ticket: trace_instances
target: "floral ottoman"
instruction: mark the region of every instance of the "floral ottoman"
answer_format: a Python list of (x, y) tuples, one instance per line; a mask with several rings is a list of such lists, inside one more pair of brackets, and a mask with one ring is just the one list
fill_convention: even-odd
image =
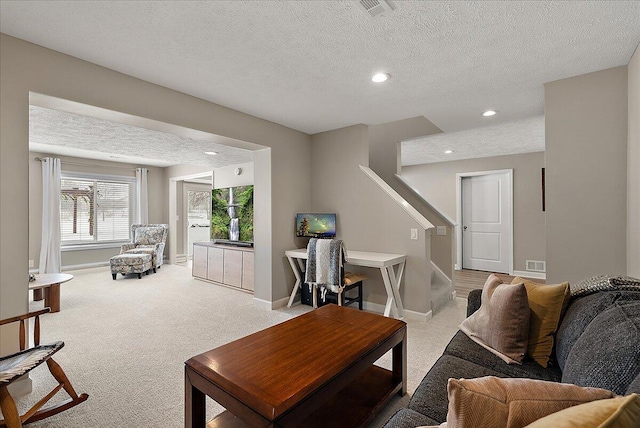
[(149, 254), (120, 254), (112, 257), (110, 260), (111, 273), (114, 281), (116, 278), (118, 273), (124, 274), (134, 273), (138, 274), (139, 280), (144, 272), (148, 275), (152, 267), (152, 256)]

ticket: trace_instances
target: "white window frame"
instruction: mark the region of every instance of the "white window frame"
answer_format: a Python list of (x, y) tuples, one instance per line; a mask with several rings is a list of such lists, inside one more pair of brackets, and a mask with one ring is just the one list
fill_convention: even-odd
[[(129, 219), (129, 230), (135, 221), (136, 213), (136, 176), (128, 176), (88, 173), (69, 171), (61, 171), (61, 180), (67, 179), (76, 180), (112, 181), (129, 184), (132, 187), (131, 192), (132, 197), (130, 202)], [(61, 241), (61, 251), (75, 251), (91, 249), (96, 249), (119, 248), (122, 244), (131, 242), (131, 238), (129, 235), (127, 239), (95, 242), (79, 242), (65, 243)]]

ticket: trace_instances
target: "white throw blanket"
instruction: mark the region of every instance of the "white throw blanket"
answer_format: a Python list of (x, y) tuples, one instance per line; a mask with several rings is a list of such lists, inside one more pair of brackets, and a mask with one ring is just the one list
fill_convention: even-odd
[(342, 240), (322, 239), (312, 238), (309, 242), (307, 249), (308, 256), (306, 267), (306, 281), (310, 287), (317, 285), (321, 287), (323, 301), (327, 288), (336, 293), (342, 288), (341, 269), (346, 259), (346, 251)]

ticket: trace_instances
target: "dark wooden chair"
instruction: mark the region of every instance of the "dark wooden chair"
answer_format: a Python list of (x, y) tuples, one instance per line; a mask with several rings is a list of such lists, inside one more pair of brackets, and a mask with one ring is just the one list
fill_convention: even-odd
[[(6, 319), (0, 321), (0, 326), (16, 322), (20, 322), (19, 339), (19, 352), (9, 355), (0, 358), (0, 408), (5, 418), (0, 421), (0, 428), (19, 428), (26, 424), (40, 420), (59, 413), (83, 402), (88, 398), (87, 394), (78, 395), (60, 366), (53, 360), (52, 355), (64, 346), (64, 343), (59, 341), (51, 344), (40, 345), (40, 315), (50, 312), (50, 308)], [(21, 416), (18, 411), (14, 400), (8, 390), (8, 386), (19, 378), (44, 362), (47, 364), (49, 370), (58, 383), (56, 387), (41, 399)], [(27, 325), (24, 321), (35, 316), (34, 333), (34, 347), (26, 349)], [(42, 408), (56, 394), (63, 388), (70, 398), (58, 404)]]
[[(345, 272), (343, 268), (341, 268), (341, 286), (337, 292), (326, 289), (324, 291), (318, 290), (318, 287), (314, 287), (313, 304), (315, 308), (330, 303), (334, 303), (340, 306), (348, 306), (354, 303), (358, 303), (358, 309), (363, 311), (363, 281), (369, 278), (366, 275), (357, 273)], [(319, 298), (317, 294), (323, 292), (325, 293), (324, 298)], [(351, 290), (356, 290), (356, 293), (345, 293)]]

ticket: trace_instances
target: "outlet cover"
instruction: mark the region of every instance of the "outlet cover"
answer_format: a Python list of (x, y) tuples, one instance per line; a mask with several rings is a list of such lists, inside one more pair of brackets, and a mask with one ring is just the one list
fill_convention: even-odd
[(411, 239), (414, 240), (418, 240), (418, 229), (411, 229)]
[(28, 261), (29, 265), (28, 267), (31, 268), (35, 267), (34, 266), (34, 260), (30, 260)]
[(437, 226), (437, 235), (440, 236), (446, 236), (446, 226)]

